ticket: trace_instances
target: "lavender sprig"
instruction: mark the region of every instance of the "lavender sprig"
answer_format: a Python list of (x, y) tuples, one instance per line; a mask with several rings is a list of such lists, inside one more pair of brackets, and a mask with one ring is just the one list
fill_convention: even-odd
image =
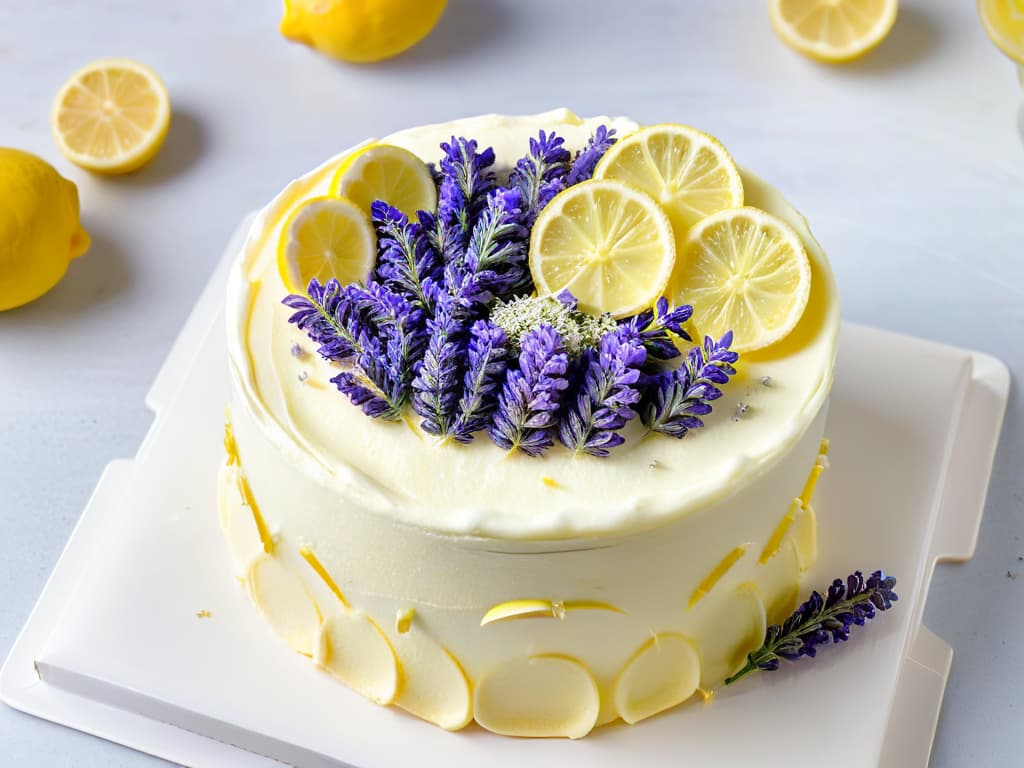
[(421, 425), (426, 432), (437, 435), (447, 435), (451, 431), (459, 400), (461, 377), (461, 360), (464, 353), (464, 329), (458, 318), (452, 301), (446, 297), (439, 302), (434, 317), (427, 322), (429, 339), (426, 350), (412, 383), (413, 392), (412, 403), (414, 410), (423, 418)]
[(681, 366), (675, 370), (667, 371), (652, 377), (650, 394), (643, 411), (643, 420), (650, 430), (678, 438), (684, 437), (690, 430), (704, 427), (701, 417), (712, 411), (711, 402), (723, 396), (719, 385), (724, 385), (736, 371), (733, 365), (738, 358), (738, 354), (730, 350), (733, 334), (729, 330), (717, 343), (710, 337), (705, 337), (704, 345), (692, 348)]
[(650, 357), (659, 360), (668, 360), (676, 358), (681, 354), (669, 334), (688, 341), (693, 341), (683, 326), (693, 314), (693, 306), (682, 304), (670, 310), (667, 298), (661, 296), (653, 308), (619, 322), (624, 325), (629, 325), (639, 333)]
[(488, 430), (493, 442), (508, 450), (518, 449), (530, 456), (539, 456), (553, 445), (552, 433), (557, 423), (557, 416), (562, 393), (568, 385), (567, 377), (568, 359), (560, 336), (550, 325), (541, 325), (523, 336), (520, 343), (521, 350), (518, 360), (518, 367), (509, 370), (498, 400), (498, 406)]
[(496, 157), (491, 147), (478, 153), (476, 141), (452, 136), (450, 143), (440, 144), (444, 156), (440, 162), (441, 177), (437, 215), (430, 218), (430, 237), (437, 251), (443, 255), (446, 261), (457, 261), (463, 257), (473, 228), (490, 192), (494, 188), (496, 177), (492, 167)]
[(474, 433), (485, 428), (498, 405), (498, 393), (506, 373), (508, 349), (506, 335), (500, 327), (487, 320), (479, 320), (471, 326), (467, 352), (467, 365), (463, 382), (463, 393), (458, 406), (458, 413), (451, 431), (452, 436), (459, 442), (466, 443), (472, 441)]
[(402, 212), (382, 201), (374, 201), (371, 206), (371, 218), (378, 235), (378, 257), (375, 273), (376, 280), (410, 296), (417, 305), (427, 311), (432, 312), (438, 294), (441, 265), (438, 253), (433, 249), (420, 224), (410, 222)]
[(409, 398), (408, 367), (396, 357), (395, 349), (363, 330), (357, 339), (358, 349), (354, 366), (330, 379), (340, 391), (348, 396), (352, 403), (360, 407), (368, 416), (390, 420), (398, 420)]
[(724, 681), (727, 686), (751, 673), (760, 670), (773, 671), (779, 668), (780, 659), (795, 661), (803, 657), (814, 657), (820, 644), (847, 642), (853, 625), (862, 626), (876, 615), (876, 611), (887, 611), (898, 598), (894, 590), (896, 579), (879, 571), (874, 572), (865, 580), (861, 572), (857, 571), (845, 580), (835, 579), (824, 597), (817, 591), (781, 625), (768, 626), (764, 643), (760, 648), (749, 653), (744, 667)]
[(591, 178), (598, 162), (612, 145), (616, 142), (614, 129), (609, 129), (603, 125), (599, 125), (584, 147), (578, 152), (566, 177), (566, 185), (571, 186)]
[(563, 417), (559, 425), (559, 440), (574, 452), (606, 457), (610, 449), (622, 444), (625, 439), (618, 433), (637, 413), (632, 407), (641, 400), (641, 391), (638, 385), (647, 354), (641, 335), (631, 326), (625, 325), (603, 335), (596, 350), (588, 348), (581, 359), (584, 369), (584, 377), (575, 402)]
[(445, 277), (451, 292), (466, 306), (489, 303), (496, 297), (503, 297), (533, 285), (526, 263), (529, 230), (524, 224), (521, 194), (517, 189), (498, 189), (493, 191), (488, 198), (486, 206), (474, 226), (464, 261), (446, 263)]
[(541, 130), (537, 138), (531, 138), (529, 143), (530, 149), (529, 154), (519, 160), (509, 177), (509, 186), (519, 191), (522, 197), (524, 213), (524, 224), (531, 227), (537, 215), (558, 192), (565, 188), (565, 177), (569, 170), (571, 153), (564, 148), (564, 139), (553, 132), (549, 133)]
[(363, 329), (359, 312), (348, 300), (348, 287), (343, 288), (335, 278), (322, 285), (315, 277), (309, 284), (307, 296), (292, 294), (287, 296), (281, 302), (295, 311), (287, 320), (306, 333), (313, 342), (319, 345), (317, 352), (325, 359), (331, 361), (343, 361), (358, 353), (360, 333)]

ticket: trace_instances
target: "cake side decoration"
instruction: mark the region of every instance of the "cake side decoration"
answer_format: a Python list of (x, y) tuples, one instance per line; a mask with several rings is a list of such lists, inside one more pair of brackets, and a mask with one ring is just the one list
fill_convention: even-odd
[[(691, 347), (684, 357), (678, 345), (693, 341), (687, 326), (694, 308), (659, 295), (653, 307), (615, 320), (611, 311), (586, 311), (567, 286), (556, 295), (529, 295), (536, 289), (527, 260), (533, 225), (543, 211), (554, 227), (564, 224), (545, 207), (573, 186), (581, 190), (615, 140), (614, 132), (601, 125), (574, 157), (555, 133), (542, 130), (529, 143), (531, 151), (514, 165), (505, 186), (499, 186), (493, 149), (480, 150), (475, 140), (455, 137), (441, 144), (443, 155), (434, 174), (438, 188), (436, 212), (419, 211), (413, 221), (385, 200), (372, 201), (369, 212), (377, 238), (377, 260), (367, 278), (344, 285), (335, 279), (311, 278), (305, 295), (289, 294), (283, 303), (295, 311), (289, 319), (318, 344), (319, 355), (343, 369), (329, 380), (368, 416), (398, 421), (411, 405), (424, 432), (465, 444), (484, 430), (497, 446), (538, 457), (559, 442), (574, 453), (602, 457), (627, 440), (620, 432), (640, 414), (648, 431), (678, 438), (699, 427), (736, 368), (731, 332)], [(627, 243), (620, 271), (630, 267), (637, 254), (666, 244), (628, 240), (642, 230), (643, 206), (638, 210), (624, 209), (609, 233), (615, 244)], [(587, 191), (575, 210), (608, 194), (614, 207), (617, 181)], [(613, 257), (598, 243), (597, 269)], [(669, 257), (674, 260), (674, 245), (668, 242)], [(657, 207), (648, 197), (642, 205)]]
[(724, 681), (726, 685), (734, 683), (753, 672), (778, 670), (781, 659), (796, 661), (804, 657), (815, 657), (820, 644), (847, 642), (853, 625), (864, 626), (868, 620), (875, 618), (877, 611), (888, 611), (899, 598), (894, 590), (896, 579), (879, 570), (873, 572), (866, 580), (860, 571), (856, 571), (845, 579), (835, 579), (823, 597), (817, 590), (781, 625), (772, 625), (768, 627), (763, 645), (748, 654), (746, 664)]

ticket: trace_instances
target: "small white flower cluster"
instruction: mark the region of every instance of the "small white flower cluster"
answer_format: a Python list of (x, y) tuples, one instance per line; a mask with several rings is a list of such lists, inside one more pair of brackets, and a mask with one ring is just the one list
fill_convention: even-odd
[(596, 347), (603, 334), (617, 327), (615, 320), (605, 313), (599, 316), (589, 315), (561, 302), (554, 296), (540, 297), (519, 297), (506, 302), (499, 299), (493, 306), (490, 319), (503, 330), (514, 348), (518, 349), (521, 338), (530, 331), (544, 324), (550, 325), (563, 339), (567, 353), (572, 357), (578, 357), (583, 349)]

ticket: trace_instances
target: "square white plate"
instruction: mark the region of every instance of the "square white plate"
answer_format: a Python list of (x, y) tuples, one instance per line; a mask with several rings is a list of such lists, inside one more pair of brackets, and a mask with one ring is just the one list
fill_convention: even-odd
[(134, 459), (109, 464), (0, 675), (0, 696), (11, 706), (172, 760), (196, 766), (336, 765), (497, 765), (584, 763), (588, 765), (745, 766), (755, 764), (817, 765), (825, 753), (831, 766), (926, 766), (953, 651), (919, 622), (935, 562), (972, 556), (1009, 387), (1009, 371), (995, 358), (861, 327), (844, 326), (827, 432), (832, 440), (832, 467), (819, 488), (820, 556), (807, 584), (823, 589), (834, 576), (880, 567), (898, 577), (899, 604), (846, 644), (719, 692), (709, 704), (691, 703), (634, 727), (604, 727), (580, 742), (506, 739), (473, 727), (452, 735), (395, 710), (373, 706), (323, 674), (276, 639), (233, 579), (215, 508), (215, 474), (222, 457), (221, 424), (227, 391), (222, 302), (227, 271), (249, 223), (243, 222), (146, 398), (157, 418)]

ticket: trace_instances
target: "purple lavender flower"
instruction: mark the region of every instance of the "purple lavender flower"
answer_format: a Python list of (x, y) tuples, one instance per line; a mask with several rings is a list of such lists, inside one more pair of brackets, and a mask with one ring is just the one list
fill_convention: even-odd
[(523, 224), (522, 197), (518, 190), (500, 188), (493, 191), (473, 230), (464, 261), (446, 263), (445, 276), (450, 292), (466, 306), (489, 303), (496, 297), (502, 297), (533, 286), (526, 263), (529, 229)]
[(465, 329), (456, 315), (454, 302), (444, 296), (439, 303), (434, 316), (427, 324), (429, 338), (424, 355), (412, 383), (413, 390), (412, 403), (414, 409), (423, 419), (421, 423), (424, 430), (434, 435), (446, 435), (450, 433), (455, 418), (459, 400), (463, 357), (465, 352)]
[(308, 296), (293, 294), (287, 296), (281, 302), (296, 311), (289, 317), (289, 321), (305, 332), (313, 342), (319, 345), (318, 352), (325, 360), (342, 361), (356, 355), (357, 341), (363, 326), (359, 313), (348, 300), (347, 287), (343, 288), (335, 278), (322, 285), (315, 277), (308, 286)]
[(748, 654), (746, 665), (724, 682), (728, 685), (757, 670), (778, 670), (780, 659), (795, 661), (803, 657), (814, 657), (819, 646), (830, 642), (834, 644), (847, 641), (853, 625), (861, 626), (876, 616), (876, 612), (889, 610), (898, 597), (894, 590), (896, 579), (876, 570), (865, 580), (861, 572), (857, 571), (845, 580), (835, 579), (824, 597), (817, 591), (781, 625), (772, 625), (767, 629), (764, 645)]
[(706, 336), (703, 347), (697, 346), (690, 350), (683, 364), (677, 369), (664, 372), (652, 377), (646, 404), (643, 410), (643, 420), (650, 430), (681, 439), (691, 430), (705, 426), (700, 417), (711, 412), (711, 402), (723, 396), (719, 386), (725, 384), (735, 372), (733, 365), (738, 358), (738, 354), (730, 350), (733, 336), (730, 330), (717, 342)]
[(599, 125), (584, 147), (578, 152), (566, 177), (566, 186), (571, 186), (591, 178), (598, 162), (616, 140), (614, 136), (616, 130), (610, 129), (603, 125)]
[(497, 396), (506, 373), (508, 349), (506, 336), (502, 329), (488, 320), (478, 320), (471, 326), (467, 352), (467, 365), (463, 382), (462, 396), (458, 405), (458, 412), (451, 433), (458, 442), (469, 443), (473, 438), (473, 433), (485, 428), (498, 404)]
[(371, 217), (378, 235), (378, 257), (375, 272), (375, 280), (409, 296), (420, 307), (431, 313), (436, 302), (441, 274), (441, 260), (419, 223), (410, 223), (402, 212), (382, 201), (374, 201), (371, 206)]
[(557, 423), (557, 415), (563, 390), (567, 387), (568, 356), (564, 350), (561, 336), (549, 325), (542, 325), (522, 336), (517, 368), (509, 370), (498, 400), (498, 406), (488, 430), (493, 442), (508, 450), (518, 449), (531, 456), (539, 456), (553, 445), (552, 433)]
[(623, 443), (624, 439), (618, 432), (626, 423), (637, 415), (633, 407), (641, 398), (640, 382), (641, 368), (646, 361), (647, 353), (640, 333), (630, 326), (623, 325), (605, 334), (596, 349), (586, 349), (580, 361), (584, 371), (582, 384), (576, 396), (576, 402), (571, 405), (559, 424), (559, 438), (562, 443), (577, 453), (583, 452), (595, 456), (606, 457), (610, 449)]
[(441, 177), (437, 216), (431, 219), (430, 236), (436, 249), (448, 261), (461, 259), (468, 244), (470, 235), (489, 193), (495, 186), (495, 174), (491, 168), (496, 158), (491, 148), (477, 152), (477, 141), (452, 136), (450, 143), (440, 144), (444, 156), (440, 162)]
[(620, 323), (634, 328), (640, 335), (651, 359), (669, 360), (677, 357), (681, 354), (669, 335), (671, 334), (691, 342), (691, 337), (683, 327), (684, 323), (689, 320), (693, 313), (693, 308), (689, 305), (680, 305), (669, 311), (668, 298), (660, 297), (654, 309), (650, 309), (631, 317), (623, 319)]
[(509, 177), (509, 187), (518, 190), (522, 197), (524, 213), (524, 224), (528, 227), (532, 225), (537, 215), (558, 192), (565, 188), (565, 178), (568, 172), (571, 155), (564, 147), (564, 140), (553, 132), (549, 133), (541, 130), (537, 138), (531, 138), (529, 154), (519, 160)]

